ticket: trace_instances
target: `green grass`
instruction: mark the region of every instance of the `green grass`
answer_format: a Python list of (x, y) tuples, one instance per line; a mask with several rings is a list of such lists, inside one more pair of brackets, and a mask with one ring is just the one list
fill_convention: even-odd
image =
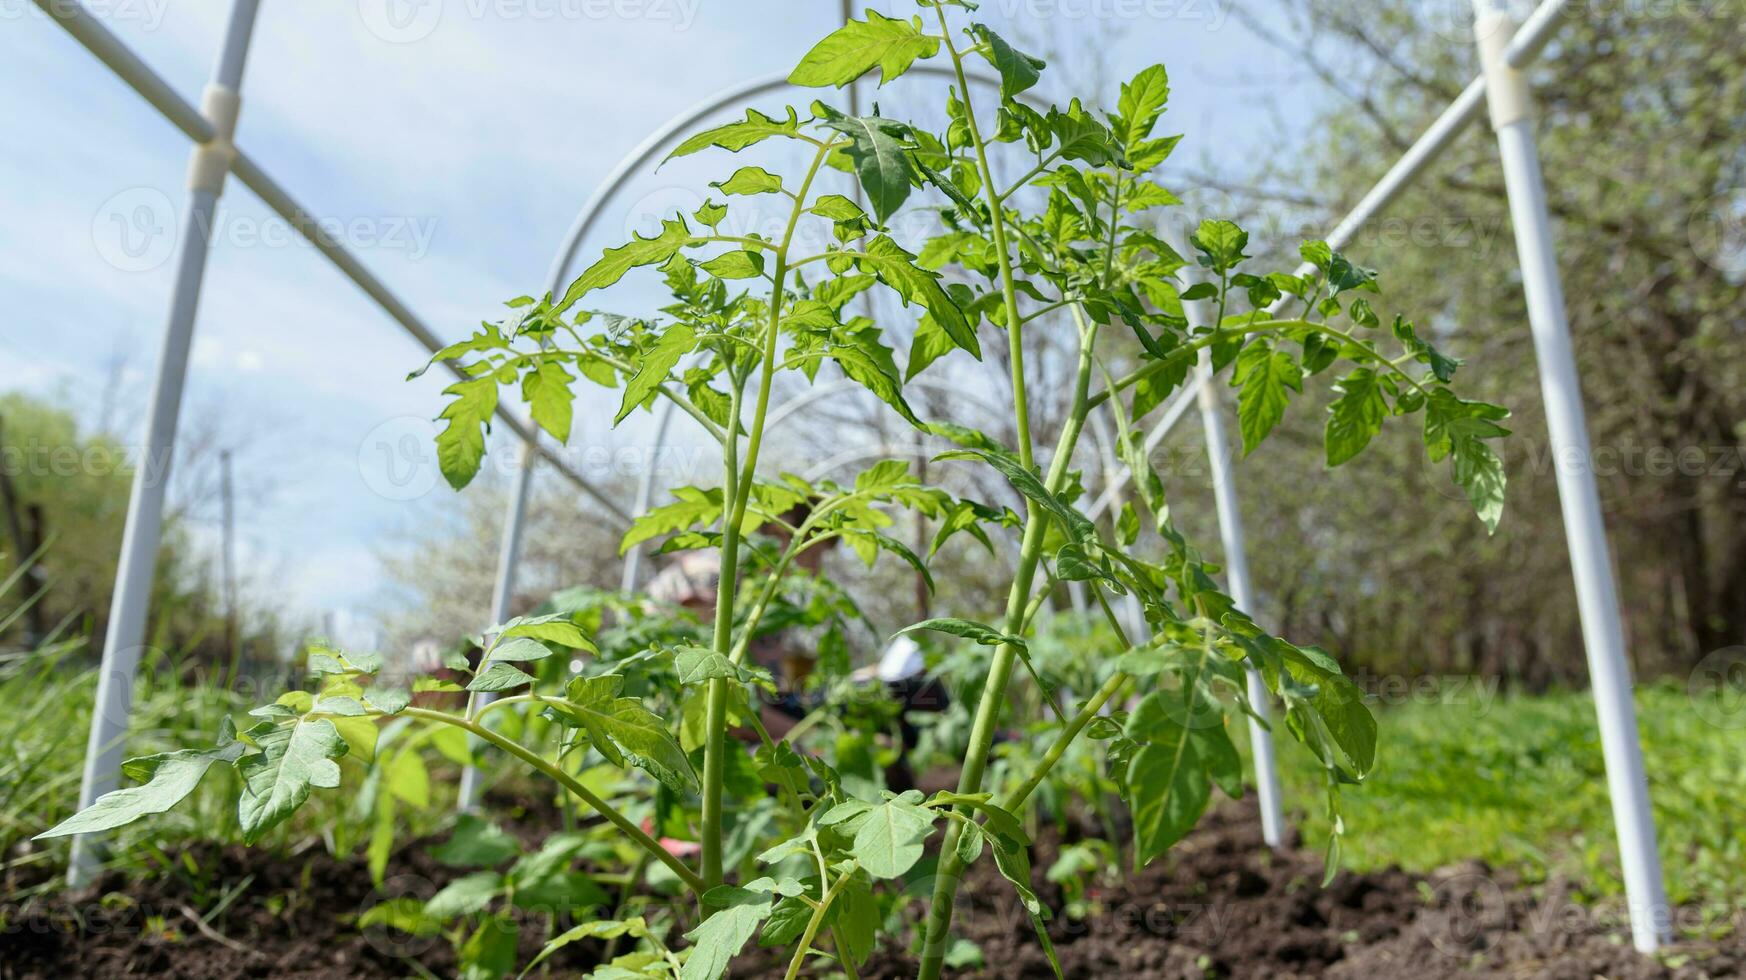
[[(1557, 874), (1571, 878), (1596, 897), (1607, 898), (1623, 893), (1594, 705), (1586, 692), (1488, 698), (1470, 688), (1437, 702), (1378, 706), (1378, 764), (1370, 778), (1343, 793), (1347, 830), (1344, 864), (1359, 870), (1397, 865), (1419, 873), (1473, 858), (1518, 871), (1532, 882)], [(1746, 714), (1738, 700), (1712, 694), (1690, 697), (1683, 686), (1660, 682), (1638, 691), (1638, 713), (1667, 887), (1672, 902), (1725, 905), (1746, 889)], [(1309, 844), (1325, 841), (1328, 829), (1320, 774), (1306, 752), (1292, 744), (1281, 752), (1287, 807), (1298, 812)]]

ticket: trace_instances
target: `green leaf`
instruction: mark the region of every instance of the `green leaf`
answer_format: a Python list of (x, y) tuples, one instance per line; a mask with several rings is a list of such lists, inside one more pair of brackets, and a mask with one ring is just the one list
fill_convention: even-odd
[(1256, 342), (1244, 348), (1238, 356), (1232, 380), (1232, 386), (1241, 386), (1238, 402), (1239, 425), (1246, 454), (1254, 451), (1283, 417), (1289, 402), (1289, 390), (1301, 391), (1303, 373), (1294, 358), (1287, 352), (1275, 349), (1265, 342)]
[(736, 152), (776, 136), (797, 138), (799, 134), (799, 120), (796, 110), (788, 106), (786, 120), (770, 117), (754, 109), (747, 109), (745, 119), (700, 132), (686, 139), (669, 155), (668, 159), (689, 155), (712, 146)]
[(513, 920), (501, 915), (487, 918), (457, 952), (462, 968), (460, 975), (461, 980), (499, 980), (514, 972), (517, 955), (519, 928)]
[(365, 701), (372, 707), (386, 714), (393, 715), (402, 711), (410, 704), (411, 694), (407, 690), (399, 688), (370, 688), (365, 693)]
[(987, 47), (982, 53), (1001, 76), (1001, 96), (1003, 100), (1010, 100), (1020, 93), (1034, 86), (1039, 80), (1041, 71), (1046, 67), (1046, 62), (1014, 48), (985, 24), (975, 23), (969, 29), (970, 34)]
[(1118, 117), (1113, 121), (1115, 134), (1132, 150), (1142, 141), (1147, 139), (1166, 106), (1170, 92), (1167, 71), (1163, 65), (1154, 65), (1141, 71), (1130, 81), (1122, 85), (1118, 105)]
[[(1332, 743), (1323, 747), (1314, 732), (1304, 731), (1304, 704), (1293, 706), (1291, 719), (1302, 739), (1328, 763), (1339, 765), (1356, 779), (1365, 775), (1373, 768), (1377, 730), (1375, 719), (1364, 705), (1364, 694), (1353, 682), (1342, 674), (1333, 658), (1315, 647), (1298, 648), (1280, 640), (1276, 645), (1283, 653), (1282, 664), (1294, 682), (1302, 688), (1314, 688), (1306, 707), (1313, 709), (1314, 721)], [(1325, 748), (1337, 750), (1339, 757), (1328, 757)]]
[(307, 799), (312, 787), (331, 789), (340, 786), (340, 769), (335, 761), (346, 754), (349, 746), (330, 719), (308, 721), (300, 718), (288, 724), (264, 722), (245, 733), (261, 750), (240, 760), (237, 764), (245, 785), (237, 806), (245, 843), (255, 844), (267, 830), (290, 817)]
[[(1452, 379), (1463, 361), (1443, 355), (1437, 348), (1419, 338), (1413, 325), (1398, 315), (1393, 322), (1392, 332), (1414, 358), (1430, 367), (1434, 376), (1447, 385)], [(1363, 300), (1353, 302), (1354, 315)]]
[(500, 692), (532, 684), (535, 678), (508, 662), (496, 662), (489, 665), (484, 671), (473, 677), (467, 686), (467, 691), (482, 692)]
[(770, 896), (742, 891), (736, 903), (717, 910), (684, 937), (692, 943), (680, 974), (681, 980), (717, 980), (724, 975), (732, 958), (737, 955), (772, 911)]
[(940, 41), (923, 33), (918, 22), (888, 18), (869, 8), (866, 21), (851, 21), (817, 43), (789, 75), (790, 84), (806, 87), (843, 87), (877, 66), (881, 69), (881, 84), (900, 76), (918, 59), (932, 58), (938, 52)]
[(1341, 395), (1330, 404), (1324, 439), (1327, 467), (1338, 466), (1358, 455), (1380, 431), (1388, 412), (1388, 405), (1374, 369), (1358, 366), (1335, 386)]
[(427, 915), (440, 920), (450, 920), (482, 911), (502, 892), (505, 882), (504, 877), (494, 871), (479, 871), (454, 880), (426, 901), (424, 910)]
[(1126, 780), (1128, 799), (1133, 818), (1137, 866), (1143, 866), (1183, 838), (1199, 820), (1209, 803), (1211, 784), (1205, 763), (1190, 730), (1162, 714), (1154, 718), (1149, 733), (1150, 741), (1139, 749), (1129, 763)]
[(924, 840), (933, 830), (932, 815), (926, 810), (898, 798), (874, 806), (857, 821), (851, 851), (860, 866), (876, 879), (898, 878), (916, 864), (924, 854)]
[(650, 773), (675, 792), (688, 793), (698, 789), (697, 777), (686, 755), (660, 718), (646, 708), (640, 699), (620, 696), (624, 677), (617, 675), (573, 678), (566, 689), (564, 702), (548, 703), (566, 723), (582, 729), (596, 749), (613, 764), (623, 766), (627, 762)]
[(864, 256), (858, 260), (863, 270), (872, 274), (900, 295), (906, 303), (914, 302), (925, 308), (933, 321), (958, 346), (980, 360), (981, 351), (974, 327), (941, 284), (939, 274), (920, 268), (916, 263), (916, 258), (887, 236), (879, 235), (867, 244)]
[(693, 487), (681, 487), (674, 490), (675, 501), (656, 508), (636, 519), (621, 541), (619, 552), (621, 556), (637, 545), (659, 536), (711, 523), (721, 516), (723, 510), (721, 489), (706, 490)]
[(700, 268), (705, 272), (717, 278), (727, 280), (735, 280), (755, 278), (763, 274), (764, 259), (761, 252), (746, 250), (730, 250), (701, 263)]
[(1190, 242), (1200, 254), (1198, 259), (1202, 265), (1222, 275), (1233, 269), (1248, 257), (1243, 251), (1249, 240), (1248, 233), (1232, 222), (1224, 220), (1208, 220), (1202, 222)]
[(746, 166), (737, 170), (725, 181), (710, 183), (727, 195), (755, 195), (769, 193), (780, 193), (783, 189), (781, 177), (758, 166)]
[(652, 396), (668, 379), (670, 373), (682, 357), (696, 347), (696, 336), (693, 327), (683, 322), (676, 322), (667, 328), (653, 347), (641, 356), (636, 372), (627, 383), (619, 410), (612, 422), (615, 426)]
[(1029, 916), (1039, 943), (1058, 980), (1063, 976), (1061, 967), (1046, 926), (1044, 907), (1034, 892), (1029, 854), (1025, 847), (1012, 840), (993, 837), (991, 843), (997, 868), (1003, 877), (1013, 884)]
[(842, 150), (849, 158), (878, 222), (882, 224), (904, 204), (912, 190), (911, 169), (900, 138), (907, 134), (907, 127), (898, 121), (876, 117), (853, 117), (837, 115), (826, 119), (825, 124), (849, 137), (849, 144)]
[(848, 198), (838, 194), (825, 194), (817, 198), (810, 210), (814, 214), (838, 222), (851, 222), (863, 219), (867, 216), (860, 206)]
[(439, 862), (450, 867), (466, 867), (489, 868), (501, 865), (520, 854), (520, 846), (517, 840), (497, 825), (472, 814), (461, 814), (448, 840), (432, 849), (429, 854)]
[(1500, 438), (1509, 434), (1509, 430), (1498, 423), (1510, 416), (1508, 410), (1494, 404), (1460, 399), (1446, 388), (1433, 388), (1427, 398), (1424, 434), (1427, 451), (1433, 462), (1452, 457), (1453, 480), (1463, 489), (1481, 520), (1494, 533), (1501, 518), (1507, 481), (1501, 457), (1482, 440)]
[(569, 929), (548, 941), (537, 956), (522, 970), (521, 977), (532, 973), (537, 966), (564, 947), (583, 939), (601, 939), (608, 940), (628, 936), (634, 939), (642, 939), (649, 934), (646, 922), (640, 915), (623, 921), (607, 921), (599, 920), (582, 923)]
[(454, 397), (438, 417), (449, 423), (436, 437), (439, 468), (450, 486), (457, 490), (464, 488), (476, 476), (485, 448), (485, 436), (498, 403), (498, 381), (494, 374), (458, 382), (445, 389), (444, 394)]
[(617, 283), (631, 268), (664, 263), (691, 241), (691, 233), (683, 218), (663, 219), (661, 232), (653, 238), (646, 238), (633, 234), (631, 241), (623, 246), (605, 250), (601, 258), (572, 282), (563, 298), (553, 311), (554, 315), (567, 311), (587, 293)]
[(991, 646), (1010, 645), (1020, 649), (1028, 646), (1023, 638), (1006, 634), (984, 624), (960, 618), (933, 618), (907, 626), (894, 636), (919, 631), (934, 631), (973, 640), (980, 644)]
[(889, 360), (889, 352), (869, 348), (877, 342), (858, 336), (855, 344), (831, 345), (828, 353), (849, 378), (862, 385), (895, 410), (907, 421), (918, 426), (922, 424), (903, 396), (901, 384), (894, 365)]
[(144, 816), (167, 812), (190, 794), (215, 762), (234, 763), (247, 747), (234, 739), (234, 727), (226, 718), (218, 747), (201, 750), (182, 750), (128, 761), (124, 769), (131, 778), (147, 780), (143, 785), (126, 787), (106, 793), (88, 807), (32, 839), (43, 839), (111, 830), (128, 824)]
[(522, 396), (529, 404), (533, 421), (561, 443), (567, 442), (571, 431), (573, 394), (571, 386), (575, 378), (556, 361), (543, 359), (522, 378)]
[[(570, 613), (559, 612), (535, 617), (517, 617), (490, 631), (498, 634), (499, 642), (513, 638), (525, 638), (553, 643), (566, 648), (598, 653), (598, 648), (574, 622)], [(535, 656), (525, 659), (540, 659)]]
[(922, 317), (912, 338), (904, 380), (909, 381), (941, 357), (958, 347), (929, 313)]
[(1096, 528), (1089, 519), (1048, 491), (1036, 473), (1026, 468), (1015, 458), (1005, 453), (974, 449), (963, 449), (942, 454), (935, 458), (941, 460), (974, 458), (983, 460), (1000, 472), (1016, 490), (1026, 497), (1039, 503), (1062, 523), (1064, 529), (1071, 539), (1079, 541), (1096, 541)]

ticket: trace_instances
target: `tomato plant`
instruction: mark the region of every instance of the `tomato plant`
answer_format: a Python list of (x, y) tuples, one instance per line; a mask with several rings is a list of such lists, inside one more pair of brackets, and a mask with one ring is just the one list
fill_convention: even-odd
[[(551, 780), (696, 903), (682, 944), (643, 919), (587, 922), (553, 939), (553, 948), (586, 936), (637, 940), (648, 948), (619, 968), (635, 975), (717, 978), (750, 940), (789, 949), (788, 977), (823, 955), (849, 975), (870, 954), (894, 896), (879, 883), (904, 878), (942, 835), (919, 945), (923, 978), (941, 973), (964, 870), (987, 855), (1015, 888), (1048, 951), (1022, 817), (1034, 794), (1070, 752), (1092, 760), (1074, 778), (1117, 790), (1131, 811), (1134, 860), (1146, 864), (1185, 836), (1207, 807), (1213, 786), (1240, 795), (1244, 774), (1226, 725), (1249, 706), (1244, 671), (1258, 670), (1288, 729), (1324, 765), (1329, 807), (1374, 765), (1375, 722), (1331, 655), (1268, 634), (1216, 584), (1216, 569), (1179, 533), (1136, 426), (1204, 361), (1231, 376), (1245, 451), (1262, 442), (1310, 381), (1342, 367), (1324, 431), (1329, 466), (1351, 459), (1393, 418), (1420, 414), (1429, 457), (1446, 461), (1483, 520), (1494, 527), (1502, 508), (1501, 407), (1462, 399), (1450, 387), (1457, 366), (1400, 317), (1386, 328), (1370, 303), (1377, 276), (1317, 241), (1301, 247), (1312, 274), (1254, 271), (1244, 230), (1224, 219), (1201, 222), (1184, 257), (1151, 230), (1149, 212), (1180, 202), (1150, 177), (1179, 140), (1156, 132), (1170, 92), (1164, 67), (1147, 68), (1123, 86), (1114, 112), (1029, 103), (1045, 65), (982, 24), (953, 25), (975, 6), (963, 0), (921, 0), (922, 16), (854, 20), (810, 49), (790, 76), (795, 85), (837, 89), (877, 68), (883, 84), (941, 55), (950, 66), (943, 133), (877, 114), (854, 117), (826, 104), (744, 117), (687, 138), (674, 157), (788, 140), (811, 159), (796, 176), (744, 165), (714, 185), (726, 199), (777, 199), (785, 211), (780, 235), (725, 233), (729, 206), (711, 201), (605, 253), (560, 295), (516, 298), (505, 316), (435, 356), (462, 364), (467, 378), (450, 387), (437, 449), (444, 474), (458, 488), (477, 474), (500, 389), (517, 384), (540, 428), (568, 441), (578, 380), (621, 391), (614, 424), (665, 397), (721, 444), (720, 484), (676, 489), (673, 501), (637, 518), (624, 543), (714, 553), (719, 580), (696, 643), (658, 630), (629, 630), (603, 642), (598, 621), (560, 612), (501, 623), (480, 638), (478, 664), (456, 663), (468, 692), (521, 692), (453, 712), (413, 705), (412, 693), (460, 686), (426, 678), (408, 692), (377, 681), (373, 659), (327, 650), (312, 663), (323, 684), (260, 709), (247, 731), (226, 727), (214, 749), (135, 760), (128, 772), (146, 783), (112, 793), (50, 834), (103, 830), (174, 805), (218, 762), (237, 767), (246, 785), (238, 817), (251, 840), (284, 819), (315, 789), (339, 786), (342, 760), (368, 754), (382, 717), (463, 732)], [(973, 643), (981, 673), (955, 792), (888, 791), (872, 769), (805, 748), (765, 724), (759, 706), (793, 682), (752, 653), (776, 608), (805, 609), (834, 632), (857, 615), (844, 595), (793, 600), (796, 591), (828, 590), (806, 557), (839, 542), (870, 563), (888, 554), (925, 576), (941, 543), (962, 532), (993, 549), (1019, 540), (1004, 608), (982, 618), (932, 618), (906, 627)], [(846, 484), (768, 472), (763, 450), (777, 375), (814, 380), (830, 363), (922, 433), (954, 445), (937, 459), (991, 470), (1024, 502), (1022, 514), (922, 483), (901, 460), (880, 461)], [(1079, 651), (1083, 700), (1073, 705), (1038, 677), (1053, 729), (991, 793), (985, 785), (995, 735), (1017, 671), (1038, 675), (1028, 642), (1045, 597), (1062, 582), (1081, 582), (1108, 625), (1108, 649)], [(982, 337), (1003, 337), (1015, 437), (1010, 445), (962, 424), (921, 419), (905, 398), (905, 383), (945, 359), (981, 361)], [(1103, 527), (1080, 511), (1073, 461), (1085, 423), (1106, 411), (1139, 499)], [(1032, 431), (1024, 336), (1063, 329), (1078, 343), (1069, 410), (1056, 433)], [(602, 313), (583, 302), (640, 266), (658, 269), (672, 300), (652, 318)], [(873, 289), (892, 292), (919, 323), (901, 371), (887, 325), (853, 312), (851, 300)], [(637, 792), (604, 793), (579, 776), (580, 755), (640, 774)], [(912, 253), (893, 236), (893, 216), (918, 206), (937, 214), (933, 233)], [(925, 557), (885, 531), (907, 509), (939, 528)], [(1000, 77), (993, 113), (970, 96), (967, 60), (984, 59)], [(854, 175), (865, 204), (814, 187), (826, 167)], [(1144, 635), (1133, 636), (1111, 610), (1110, 596), (1134, 596), (1144, 614)], [(830, 246), (800, 255), (798, 228), (827, 227)], [(582, 671), (534, 669), (569, 650), (581, 652)], [(1190, 323), (1184, 301), (1215, 305), (1210, 324)], [(695, 863), (656, 836), (694, 839)]]

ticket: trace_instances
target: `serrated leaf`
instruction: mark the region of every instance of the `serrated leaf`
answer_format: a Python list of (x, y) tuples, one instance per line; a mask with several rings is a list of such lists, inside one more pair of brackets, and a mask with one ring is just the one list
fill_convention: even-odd
[(847, 136), (850, 142), (842, 151), (847, 154), (877, 221), (882, 224), (904, 204), (912, 190), (911, 168), (900, 139), (908, 128), (898, 121), (874, 117), (835, 116), (827, 120), (825, 124)]
[(763, 257), (761, 253), (748, 250), (730, 250), (701, 263), (700, 268), (710, 275), (723, 280), (737, 280), (755, 278), (763, 274)]
[(1204, 812), (1210, 798), (1211, 783), (1191, 732), (1171, 719), (1158, 718), (1150, 732), (1151, 741), (1140, 748), (1130, 761), (1125, 780), (1134, 824), (1135, 854), (1136, 865), (1143, 866), (1175, 844), (1193, 828)]
[(1020, 648), (1028, 646), (1023, 638), (1006, 634), (988, 625), (960, 618), (933, 618), (905, 627), (894, 636), (920, 631), (938, 632), (973, 640), (981, 645), (996, 646), (1005, 644)]
[(744, 119), (700, 132), (686, 139), (669, 155), (668, 159), (689, 155), (712, 146), (736, 152), (775, 136), (795, 137), (799, 136), (799, 121), (797, 112), (791, 107), (787, 107), (787, 119), (778, 119), (764, 114), (754, 109), (747, 109)]
[(629, 763), (645, 770), (677, 793), (688, 793), (697, 790), (697, 777), (686, 755), (660, 718), (646, 708), (640, 699), (619, 696), (624, 679), (618, 675), (573, 678), (566, 689), (566, 698), (561, 702), (547, 702), (568, 723), (583, 730), (595, 748), (613, 764), (621, 766)]
[(692, 944), (680, 974), (680, 980), (717, 980), (724, 975), (732, 958), (740, 952), (772, 910), (772, 903), (767, 896), (748, 895), (743, 901), (718, 910), (684, 936)]
[(445, 389), (444, 394), (453, 398), (438, 417), (448, 423), (436, 438), (439, 468), (451, 488), (459, 490), (468, 485), (477, 473), (485, 450), (485, 436), (498, 403), (498, 381), (493, 374), (478, 378), (458, 382)]
[(729, 195), (753, 195), (782, 192), (782, 178), (758, 166), (747, 166), (737, 169), (726, 181), (712, 182), (712, 186)]
[(906, 303), (913, 302), (924, 307), (935, 324), (958, 346), (980, 360), (981, 352), (975, 328), (942, 285), (938, 274), (918, 267), (916, 257), (909, 253), (887, 236), (879, 235), (868, 243), (863, 257), (858, 260), (861, 267), (899, 294)]
[(1036, 473), (1024, 467), (1019, 460), (1005, 453), (976, 449), (965, 449), (942, 454), (935, 458), (940, 460), (973, 458), (983, 460), (1000, 472), (1018, 492), (1041, 505), (1060, 521), (1069, 537), (1077, 541), (1096, 541), (1096, 529), (1089, 519), (1048, 491)]
[(696, 337), (693, 326), (678, 321), (667, 328), (653, 347), (641, 356), (635, 373), (626, 384), (621, 405), (612, 422), (615, 426), (652, 396), (668, 379), (670, 373), (682, 357), (696, 347)]
[(1130, 81), (1122, 85), (1117, 107), (1118, 115), (1114, 127), (1117, 135), (1131, 150), (1148, 137), (1167, 104), (1170, 91), (1167, 72), (1163, 65), (1153, 65), (1141, 71)]
[(866, 21), (852, 20), (817, 43), (802, 59), (788, 77), (791, 84), (807, 87), (841, 87), (853, 81), (877, 66), (881, 69), (881, 85), (901, 75), (918, 59), (929, 58), (938, 53), (939, 39), (924, 34), (914, 22), (886, 17), (869, 8)]
[(144, 816), (166, 812), (192, 793), (212, 765), (217, 762), (234, 763), (247, 747), (232, 738), (212, 749), (176, 751), (128, 761), (126, 770), (130, 778), (146, 780), (143, 785), (121, 788), (103, 795), (86, 808), (32, 839), (44, 839), (111, 830), (128, 824)]
[(1388, 405), (1374, 370), (1366, 366), (1355, 369), (1336, 385), (1339, 395), (1330, 405), (1324, 440), (1327, 466), (1338, 466), (1358, 455), (1380, 431), (1388, 412)]
[(476, 692), (500, 692), (532, 684), (535, 678), (510, 663), (500, 662), (491, 664), (468, 683), (466, 690)]
[(972, 36), (988, 47), (983, 54), (1001, 77), (1001, 98), (1008, 101), (1039, 82), (1041, 71), (1047, 66), (1045, 61), (1017, 50), (986, 25), (976, 22), (969, 29)]
[(691, 232), (682, 218), (663, 219), (661, 232), (652, 239), (633, 234), (631, 241), (623, 246), (605, 250), (603, 256), (571, 283), (563, 298), (554, 309), (554, 315), (567, 311), (588, 292), (615, 284), (632, 268), (665, 263), (691, 240)]
[(927, 811), (915, 805), (897, 800), (888, 800), (873, 807), (856, 822), (851, 852), (862, 868), (875, 878), (896, 878), (905, 873), (920, 860), (924, 852), (924, 840), (933, 830), (932, 817)]
[(1237, 359), (1232, 384), (1241, 388), (1238, 398), (1238, 414), (1245, 454), (1253, 452), (1283, 417), (1289, 403), (1289, 391), (1302, 391), (1302, 372), (1294, 358), (1287, 352), (1275, 349), (1262, 341), (1244, 347)]
[(263, 723), (247, 733), (261, 751), (245, 757), (236, 763), (245, 783), (237, 806), (245, 843), (255, 844), (267, 830), (290, 817), (307, 799), (312, 788), (333, 789), (340, 785), (340, 769), (335, 761), (346, 754), (349, 746), (332, 721), (325, 719), (307, 720), (299, 719), (288, 724)]
[(572, 423), (572, 405), (574, 397), (571, 385), (576, 379), (556, 361), (542, 359), (522, 378), (522, 397), (528, 402), (533, 420), (562, 444), (568, 441)]

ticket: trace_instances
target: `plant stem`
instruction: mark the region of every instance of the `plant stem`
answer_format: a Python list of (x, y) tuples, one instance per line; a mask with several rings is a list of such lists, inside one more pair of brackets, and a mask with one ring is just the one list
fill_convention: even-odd
[(402, 715), (458, 727), (514, 756), (555, 781), (599, 813), (652, 857), (661, 861), (695, 893), (700, 896), (708, 887), (705, 881), (636, 824), (606, 801), (588, 789), (562, 768), (515, 741), (470, 720), (443, 712), (413, 707), (402, 709)]
[[(712, 887), (722, 882), (722, 797), (725, 775), (726, 714), (729, 690), (726, 678), (713, 678), (706, 685), (706, 725), (704, 771), (702, 775), (701, 844), (703, 878)], [(741, 522), (732, 517), (732, 505), (739, 493), (738, 434), (744, 387), (743, 381), (737, 381), (730, 396), (728, 437), (724, 442), (724, 517), (712, 645), (717, 652), (725, 654), (731, 641)]]
[[(775, 250), (771, 298), (759, 372), (759, 385), (743, 462), (738, 459), (738, 430), (744, 383), (735, 385), (724, 447), (724, 522), (713, 641), (713, 651), (726, 657), (733, 648), (732, 626), (737, 597), (737, 573), (741, 532), (753, 488), (772, 390), (781, 316), (788, 273), (788, 252), (812, 182), (835, 144), (821, 144), (795, 199), (785, 233)], [(714, 678), (706, 689), (706, 729), (702, 811), (702, 875), (711, 887), (722, 883), (723, 827), (722, 823), (729, 679)]]
[[(948, 34), (946, 48), (952, 55), (966, 103), (968, 127), (976, 147), (989, 206), (1008, 319), (1009, 344), (1021, 460), (1027, 469), (1033, 468), (1023, 377), (1022, 322), (1018, 313), (1010, 254), (1006, 250), (1000, 200), (995, 196), (984, 144), (974, 121), (960, 57), (952, 47)], [(918, 980), (937, 980), (943, 967), (956, 895), (965, 868), (956, 844), (963, 828), (955, 821), (946, 831), (927, 919)], [(969, 795), (979, 791), (1016, 658), (1016, 650), (1004, 644), (995, 650), (986, 682), (979, 699), (970, 737), (970, 747), (960, 778), (958, 792)], [(1081, 328), (1079, 361), (1073, 403), (1059, 438), (1044, 485), (1051, 493), (1057, 490), (1064, 481), (1089, 409), (1089, 388), (1097, 327)], [(1005, 632), (1016, 635), (1028, 619), (1031, 591), (1049, 521), (1036, 502), (1027, 500), (1027, 520), (1017, 569), (1009, 593), (1005, 617)], [(936, 8), (944, 29), (944, 11)]]
[(815, 908), (797, 944), (785, 975), (785, 980), (794, 980), (798, 976), (806, 955), (815, 939), (832, 902), (853, 875), (853, 869), (841, 874), (825, 894), (822, 900)]

